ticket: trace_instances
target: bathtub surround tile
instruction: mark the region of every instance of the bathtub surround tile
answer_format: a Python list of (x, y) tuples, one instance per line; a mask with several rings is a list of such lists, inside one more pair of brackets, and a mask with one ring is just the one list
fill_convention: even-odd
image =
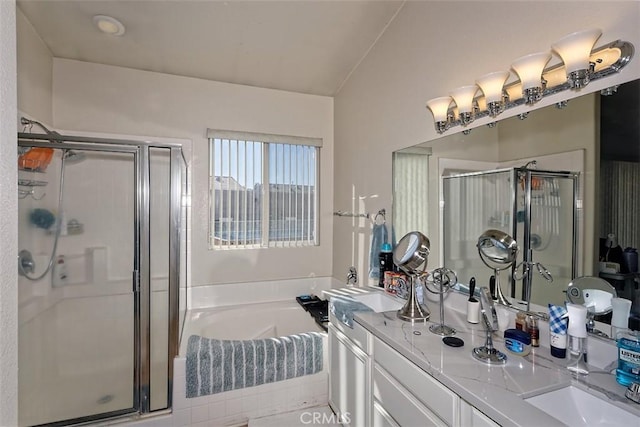
[(206, 421), (208, 421), (209, 417), (209, 405), (202, 405), (200, 406), (193, 406), (191, 409), (191, 422), (196, 423)]
[(242, 413), (243, 406), (242, 403), (242, 399), (230, 399), (226, 401), (226, 414), (230, 416), (236, 415)]
[(183, 427), (191, 425), (191, 409), (181, 409), (179, 410), (174, 410), (172, 416), (172, 427)]
[(219, 401), (208, 404), (208, 409), (209, 415), (208, 419), (212, 420), (224, 417), (226, 417), (226, 401)]

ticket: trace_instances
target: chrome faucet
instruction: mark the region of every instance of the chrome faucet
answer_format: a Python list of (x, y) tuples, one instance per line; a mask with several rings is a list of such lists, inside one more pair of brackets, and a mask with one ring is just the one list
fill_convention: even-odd
[(347, 286), (352, 286), (356, 285), (358, 281), (358, 278), (357, 269), (353, 266), (349, 268), (349, 271), (347, 277)]

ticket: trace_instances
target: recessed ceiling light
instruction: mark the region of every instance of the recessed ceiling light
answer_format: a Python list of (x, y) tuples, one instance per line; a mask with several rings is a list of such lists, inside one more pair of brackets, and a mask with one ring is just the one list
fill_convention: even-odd
[(93, 21), (97, 28), (104, 33), (115, 36), (122, 36), (125, 32), (125, 28), (123, 24), (119, 21), (111, 16), (103, 15), (96, 15), (93, 17)]

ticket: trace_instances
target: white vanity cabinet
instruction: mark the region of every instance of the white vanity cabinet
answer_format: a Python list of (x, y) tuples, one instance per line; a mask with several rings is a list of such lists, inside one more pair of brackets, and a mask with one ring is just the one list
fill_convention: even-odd
[(354, 329), (350, 331), (347, 327), (335, 326), (335, 322), (329, 324), (328, 330), (329, 340), (330, 367), (329, 390), (329, 402), (333, 410), (340, 418), (345, 426), (364, 427), (370, 426), (371, 397), (370, 388), (370, 358), (367, 351), (369, 339), (369, 334), (359, 324), (354, 324)]
[(332, 317), (328, 328), (330, 373), (329, 384), (329, 404), (346, 426), (369, 427), (451, 426), (495, 427), (499, 425), (462, 399), (455, 393), (384, 342), (354, 321), (352, 330)]
[(464, 401), (456, 394), (375, 336), (373, 342), (372, 390), (374, 416), (372, 425), (376, 427), (395, 424), (387, 424), (387, 419), (378, 416), (376, 411), (391, 418), (391, 422), (401, 426), (471, 426), (482, 427), (497, 426), (498, 424)]

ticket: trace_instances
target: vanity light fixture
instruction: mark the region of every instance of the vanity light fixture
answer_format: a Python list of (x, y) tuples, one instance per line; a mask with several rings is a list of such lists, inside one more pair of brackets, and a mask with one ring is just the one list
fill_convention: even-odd
[(489, 115), (494, 118), (504, 110), (504, 104), (505, 106), (503, 87), (511, 72), (508, 71), (490, 73), (478, 78), (475, 82), (483, 92), (487, 110)]
[[(579, 64), (570, 58), (575, 52), (591, 48), (579, 47), (576, 41), (571, 55), (565, 53), (565, 40), (588, 39), (587, 45), (593, 45), (599, 37), (600, 30), (590, 30), (572, 34), (553, 44), (553, 48), (566, 63), (562, 62), (546, 67), (551, 57), (549, 52), (524, 56), (511, 65), (520, 79), (507, 83), (503, 82), (500, 97), (496, 89), (489, 89), (485, 80), (489, 75), (482, 76), (475, 81), (482, 91), (471, 101), (472, 109), (465, 112), (473, 114), (460, 114), (461, 107), (458, 103), (468, 106), (468, 101), (456, 100), (456, 104), (451, 104), (452, 97), (436, 98), (428, 102), (427, 106), (433, 114), (436, 131), (441, 134), (454, 126), (470, 124), (471, 116), (477, 119), (489, 116), (493, 118), (505, 110), (526, 104), (532, 105), (543, 97), (557, 94), (568, 89), (579, 90), (589, 82), (620, 72), (633, 58), (635, 49), (631, 42), (617, 40), (590, 50), (586, 65), (584, 61)], [(616, 92), (617, 86), (601, 90), (602, 95), (610, 95)], [(583, 72), (581, 67), (586, 67), (587, 73)], [(522, 113), (521, 118), (526, 117), (526, 113)]]
[(588, 84), (595, 68), (595, 63), (590, 62), (590, 55), (595, 43), (602, 34), (601, 29), (590, 29), (584, 31), (576, 32), (568, 35), (551, 45), (552, 49), (559, 55), (563, 62), (566, 70), (567, 79), (571, 89), (580, 89)]
[(123, 24), (119, 21), (111, 16), (103, 15), (93, 15), (93, 21), (97, 28), (104, 33), (109, 35), (116, 36), (122, 36), (125, 32), (125, 28)]
[(514, 61), (511, 66), (518, 76), (522, 84), (522, 94), (526, 105), (532, 105), (542, 99), (543, 90), (546, 86), (546, 82), (542, 77), (543, 70), (551, 58), (551, 54), (547, 52), (541, 52), (524, 56)]
[(453, 98), (449, 96), (431, 99), (432, 100), (427, 101), (426, 105), (428, 109), (430, 109), (433, 115), (435, 122), (436, 131), (439, 133), (443, 133), (449, 128), (451, 120), (449, 114), (449, 107)]
[(458, 88), (451, 91), (450, 94), (458, 109), (458, 117), (463, 127), (474, 121), (475, 117), (475, 108), (474, 97), (478, 90), (478, 86), (474, 84)]

